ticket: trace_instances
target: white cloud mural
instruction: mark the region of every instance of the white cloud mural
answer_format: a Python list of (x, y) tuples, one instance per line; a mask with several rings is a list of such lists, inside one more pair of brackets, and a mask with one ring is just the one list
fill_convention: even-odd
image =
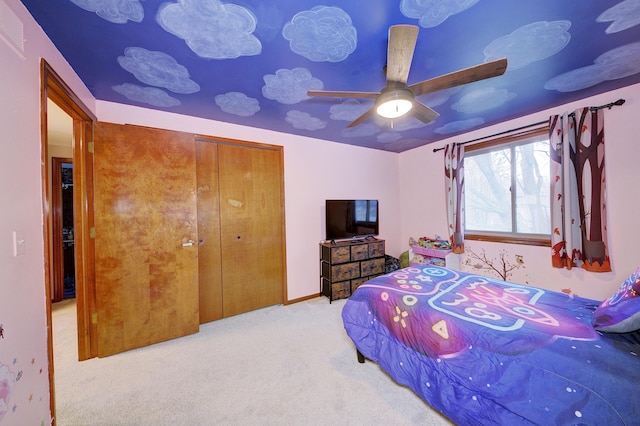
[(253, 34), (256, 29), (256, 17), (247, 8), (229, 3), (223, 3), (218, 0), (179, 0), (175, 3), (165, 3), (159, 8), (156, 18), (160, 26), (168, 32), (184, 40), (192, 51), (201, 57), (211, 59), (228, 59), (261, 54), (262, 44)]
[(640, 24), (640, 0), (625, 0), (608, 9), (596, 18), (596, 22), (612, 22), (605, 31), (608, 34), (619, 32)]
[(355, 49), (357, 45), (357, 32), (348, 14), (341, 9), (336, 7), (317, 6), (310, 10), (297, 13), (290, 22), (283, 27), (282, 34), (285, 39), (289, 41), (291, 50), (297, 54), (315, 62), (338, 62), (347, 58)]
[(331, 119), (333, 120), (352, 121), (359, 117), (369, 109), (373, 107), (373, 102), (363, 103), (355, 99), (348, 99), (339, 104), (332, 105), (329, 110)]
[(152, 86), (163, 87), (175, 93), (189, 94), (200, 91), (200, 86), (190, 79), (188, 70), (183, 66), (177, 63), (173, 57), (162, 52), (152, 51), (138, 47), (129, 47), (125, 49), (124, 56), (118, 57), (118, 62), (122, 68), (131, 73), (141, 82)]
[(230, 92), (225, 94), (215, 96), (215, 103), (225, 112), (243, 117), (247, 117), (252, 116), (260, 110), (258, 99), (251, 98), (240, 92)]
[(509, 101), (517, 96), (516, 94), (505, 89), (498, 89), (491, 87), (474, 90), (465, 95), (458, 101), (453, 104), (451, 108), (457, 111), (469, 114), (472, 114), (492, 109), (500, 106)]
[(636, 42), (613, 49), (599, 56), (592, 65), (572, 70), (557, 76), (551, 79), (545, 83), (544, 88), (548, 90), (556, 90), (560, 92), (569, 92), (583, 89), (594, 86), (603, 82), (622, 78), (630, 76), (640, 72), (640, 42)]
[(144, 8), (138, 0), (69, 0), (76, 5), (85, 10), (96, 13), (99, 17), (113, 23), (122, 24), (127, 23), (129, 20), (135, 22), (141, 22), (144, 17)]
[(536, 22), (520, 27), (508, 35), (499, 38), (490, 43), (484, 50), (485, 60), (488, 62), (505, 57), (509, 58), (507, 72), (524, 67), (533, 62), (542, 60), (556, 54), (567, 46), (572, 36), (568, 31), (572, 23), (564, 20), (550, 22), (542, 21)]
[(309, 70), (305, 68), (295, 68), (290, 70), (286, 69), (278, 69), (275, 74), (268, 74), (263, 77), (265, 84), (262, 89), (263, 96), (268, 99), (272, 99), (284, 104), (294, 104), (309, 98), (306, 93), (309, 90), (319, 90), (323, 89), (323, 85), (322, 81), (312, 76)]
[(326, 122), (312, 116), (308, 113), (296, 110), (292, 110), (287, 113), (286, 120), (288, 122), (294, 127), (298, 129), (309, 130), (317, 130), (325, 128), (327, 124)]
[(461, 132), (477, 127), (485, 123), (485, 120), (481, 118), (474, 118), (466, 120), (452, 122), (438, 128), (434, 129), (434, 133), (443, 134), (443, 135)]
[(133, 101), (144, 103), (158, 107), (163, 107), (163, 108), (179, 106), (181, 102), (167, 94), (166, 92), (160, 89), (152, 87), (143, 87), (128, 83), (120, 85), (112, 86), (113, 90)]
[(410, 18), (418, 19), (420, 27), (427, 28), (436, 27), (452, 15), (462, 12), (475, 4), (480, 0), (401, 0), (400, 9), (403, 15)]

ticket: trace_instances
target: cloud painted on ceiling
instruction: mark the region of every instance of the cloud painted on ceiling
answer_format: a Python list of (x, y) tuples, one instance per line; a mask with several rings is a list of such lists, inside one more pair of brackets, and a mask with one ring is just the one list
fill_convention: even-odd
[(451, 16), (462, 12), (476, 4), (480, 0), (451, 0), (447, 1), (435, 0), (401, 0), (400, 9), (405, 16), (419, 20), (419, 24), (424, 28), (429, 28), (438, 26)]
[(225, 94), (215, 96), (215, 103), (225, 112), (243, 117), (249, 117), (261, 110), (257, 99), (248, 97), (244, 93), (234, 92), (230, 92)]
[(283, 27), (282, 34), (285, 39), (289, 41), (290, 47), (293, 52), (315, 62), (339, 62), (347, 58), (357, 47), (357, 32), (352, 23), (350, 16), (341, 9), (336, 7), (317, 6), (311, 10), (298, 13)]
[(176, 3), (165, 3), (161, 5), (156, 18), (159, 25), (166, 31), (184, 40), (192, 51), (202, 58), (213, 59), (230, 59), (261, 54), (262, 45), (259, 39), (253, 35), (257, 24), (257, 18), (247, 9), (238, 5), (212, 0), (181, 0)]
[(189, 72), (185, 67), (177, 63), (174, 58), (169, 55), (162, 52), (152, 51), (138, 47), (130, 47), (125, 50), (124, 55), (117, 58), (118, 62), (122, 68), (131, 73), (141, 82), (147, 84), (158, 87), (163, 87), (175, 93), (188, 94), (194, 93), (200, 91), (200, 86), (189, 78)]
[(144, 19), (144, 10), (142, 4), (137, 0), (121, 0), (117, 1), (111, 0), (69, 0), (82, 9), (95, 13), (99, 16), (107, 21), (118, 24), (125, 24), (127, 21), (140, 22)]
[(562, 92), (566, 92), (579, 90), (593, 86), (605, 81), (623, 78), (640, 72), (640, 42), (636, 42), (613, 49), (597, 57), (593, 65), (575, 69), (557, 76), (549, 80), (544, 87), (549, 90), (556, 90)]
[(607, 10), (600, 15), (596, 19), (597, 22), (612, 22), (605, 31), (608, 34), (620, 32), (640, 24), (640, 1), (636, 0), (625, 0)]
[(113, 90), (131, 100), (148, 104), (158, 107), (167, 108), (177, 106), (182, 103), (178, 100), (170, 96), (164, 91), (160, 89), (152, 87), (143, 87), (129, 83), (124, 83), (124, 84), (113, 86)]
[(568, 31), (571, 25), (570, 21), (563, 20), (551, 22), (536, 22), (522, 26), (510, 34), (498, 38), (489, 44), (484, 50), (486, 63), (505, 57), (509, 58), (507, 71), (512, 71), (526, 66), (533, 62), (542, 60), (556, 54), (566, 47), (572, 37)]
[(322, 82), (318, 79), (313, 77), (308, 69), (300, 67), (291, 70), (285, 69), (278, 69), (275, 74), (268, 74), (263, 77), (265, 84), (262, 91), (265, 98), (275, 100), (283, 104), (295, 104), (309, 98), (307, 95), (307, 90), (314, 89), (321, 89), (324, 87)]

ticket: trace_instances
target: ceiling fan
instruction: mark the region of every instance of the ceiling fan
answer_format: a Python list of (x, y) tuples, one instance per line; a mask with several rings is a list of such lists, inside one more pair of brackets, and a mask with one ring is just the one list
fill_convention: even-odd
[(314, 97), (357, 98), (375, 98), (375, 106), (350, 123), (347, 127), (355, 127), (372, 117), (374, 113), (386, 118), (398, 118), (409, 113), (424, 123), (428, 123), (436, 119), (439, 115), (436, 111), (416, 100), (417, 96), (501, 75), (505, 72), (507, 65), (507, 59), (505, 58), (482, 64), (409, 85), (407, 85), (407, 79), (412, 61), (418, 33), (418, 27), (411, 25), (394, 25), (389, 28), (388, 48), (386, 72), (386, 87), (379, 92), (309, 90), (306, 95)]

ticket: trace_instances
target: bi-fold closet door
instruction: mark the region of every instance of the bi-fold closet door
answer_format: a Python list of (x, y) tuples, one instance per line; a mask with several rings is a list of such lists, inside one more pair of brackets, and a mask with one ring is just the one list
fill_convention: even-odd
[(95, 314), (91, 317), (97, 328), (98, 356), (105, 356), (197, 332), (201, 323), (283, 302), (286, 287), (282, 148), (265, 145), (197, 138), (191, 134), (134, 126), (97, 122), (94, 131), (94, 190), (96, 251)]
[(198, 201), (200, 316), (201, 323), (250, 311), (283, 302), (285, 282), (285, 249), (282, 151), (280, 147), (199, 138), (196, 142)]

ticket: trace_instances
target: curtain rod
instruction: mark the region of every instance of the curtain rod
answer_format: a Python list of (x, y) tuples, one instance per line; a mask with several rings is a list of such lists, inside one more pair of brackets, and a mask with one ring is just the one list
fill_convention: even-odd
[[(533, 127), (548, 123), (548, 119), (546, 120), (501, 132), (491, 135), (481, 137), (471, 140), (459, 143), (456, 144), (462, 145), (481, 140), (495, 137)], [(614, 102), (603, 105), (592, 107), (589, 108), (591, 112), (606, 108), (610, 109), (614, 106), (619, 106), (625, 103), (625, 99), (621, 98)], [(436, 152), (444, 149), (445, 147), (435, 148), (434, 147), (433, 152)], [(574, 113), (571, 113), (570, 116), (574, 116)]]

